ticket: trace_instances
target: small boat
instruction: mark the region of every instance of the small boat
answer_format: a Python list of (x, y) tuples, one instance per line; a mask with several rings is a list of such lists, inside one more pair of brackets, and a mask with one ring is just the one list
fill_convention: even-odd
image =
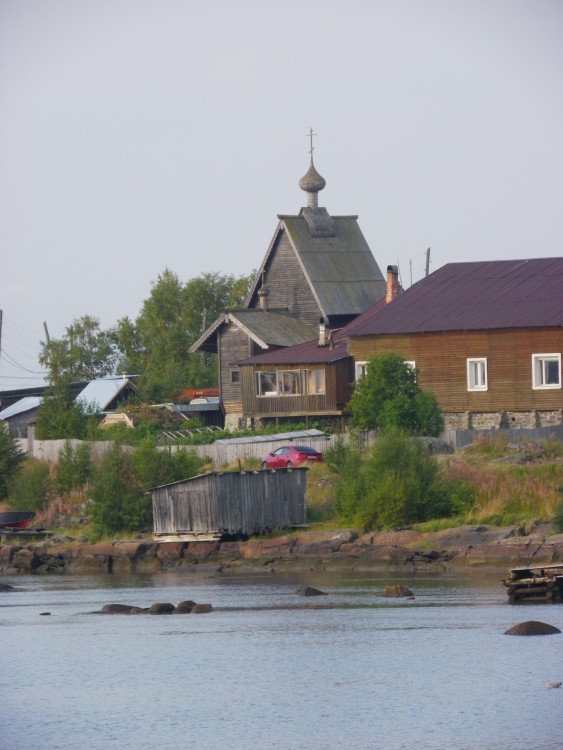
[(37, 513), (30, 511), (7, 511), (5, 512), (0, 512), (0, 529), (23, 529), (28, 527)]

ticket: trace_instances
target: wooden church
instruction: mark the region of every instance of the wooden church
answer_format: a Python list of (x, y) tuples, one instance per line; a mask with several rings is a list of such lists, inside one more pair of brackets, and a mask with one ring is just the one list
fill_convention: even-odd
[(278, 215), (279, 222), (243, 309), (229, 310), (217, 319), (190, 348), (190, 352), (204, 351), (218, 354), (220, 401), (225, 414), (225, 427), (235, 429), (244, 424), (242, 385), (239, 362), (261, 352), (272, 351), (318, 339), (320, 326), (326, 335), (348, 323), (386, 295), (386, 282), (359, 227), (356, 216), (331, 216), (326, 208), (318, 206), (318, 194), (326, 185), (325, 179), (317, 172), (313, 162), (313, 147), (311, 143), (309, 170), (298, 183), (307, 196), (307, 206), (302, 208), (297, 215)]

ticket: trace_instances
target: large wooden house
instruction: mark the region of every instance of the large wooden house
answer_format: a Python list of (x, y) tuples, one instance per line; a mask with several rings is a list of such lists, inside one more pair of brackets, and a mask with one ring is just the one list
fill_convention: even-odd
[(315, 169), (312, 158), (309, 169), (298, 185), (307, 193), (307, 206), (301, 209), (298, 215), (280, 215), (278, 224), (243, 310), (226, 311), (192, 346), (189, 352), (206, 351), (218, 354), (220, 396), (227, 428), (236, 428), (244, 416), (241, 375), (238, 362), (257, 353), (268, 352), (313, 340), (318, 334), (320, 324), (329, 332), (346, 324), (386, 295), (386, 283), (354, 216), (331, 216), (326, 209), (318, 206), (318, 193), (327, 184)]
[(446, 426), (453, 428), (531, 427), (563, 423), (563, 400), (561, 359), (563, 351), (563, 258), (541, 259), (456, 263), (448, 264), (412, 286), (389, 305), (367, 311), (345, 328), (349, 351), (359, 371), (368, 359), (378, 353), (392, 351), (416, 366), (420, 387), (434, 393), (445, 416)]

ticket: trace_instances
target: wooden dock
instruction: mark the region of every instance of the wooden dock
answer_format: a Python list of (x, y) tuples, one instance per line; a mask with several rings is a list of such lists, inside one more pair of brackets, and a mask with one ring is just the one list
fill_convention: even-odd
[(502, 583), (507, 589), (508, 598), (510, 603), (558, 603), (563, 601), (563, 563), (523, 568), (515, 568), (509, 571), (507, 578)]

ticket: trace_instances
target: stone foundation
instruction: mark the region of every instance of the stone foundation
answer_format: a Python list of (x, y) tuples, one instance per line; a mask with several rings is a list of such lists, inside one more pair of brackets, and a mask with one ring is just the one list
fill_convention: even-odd
[(563, 424), (563, 409), (548, 411), (529, 411), (515, 412), (511, 411), (491, 412), (472, 412), (444, 413), (445, 430), (458, 430), (473, 429), (477, 430), (498, 429), (533, 429), (539, 427), (547, 427)]

